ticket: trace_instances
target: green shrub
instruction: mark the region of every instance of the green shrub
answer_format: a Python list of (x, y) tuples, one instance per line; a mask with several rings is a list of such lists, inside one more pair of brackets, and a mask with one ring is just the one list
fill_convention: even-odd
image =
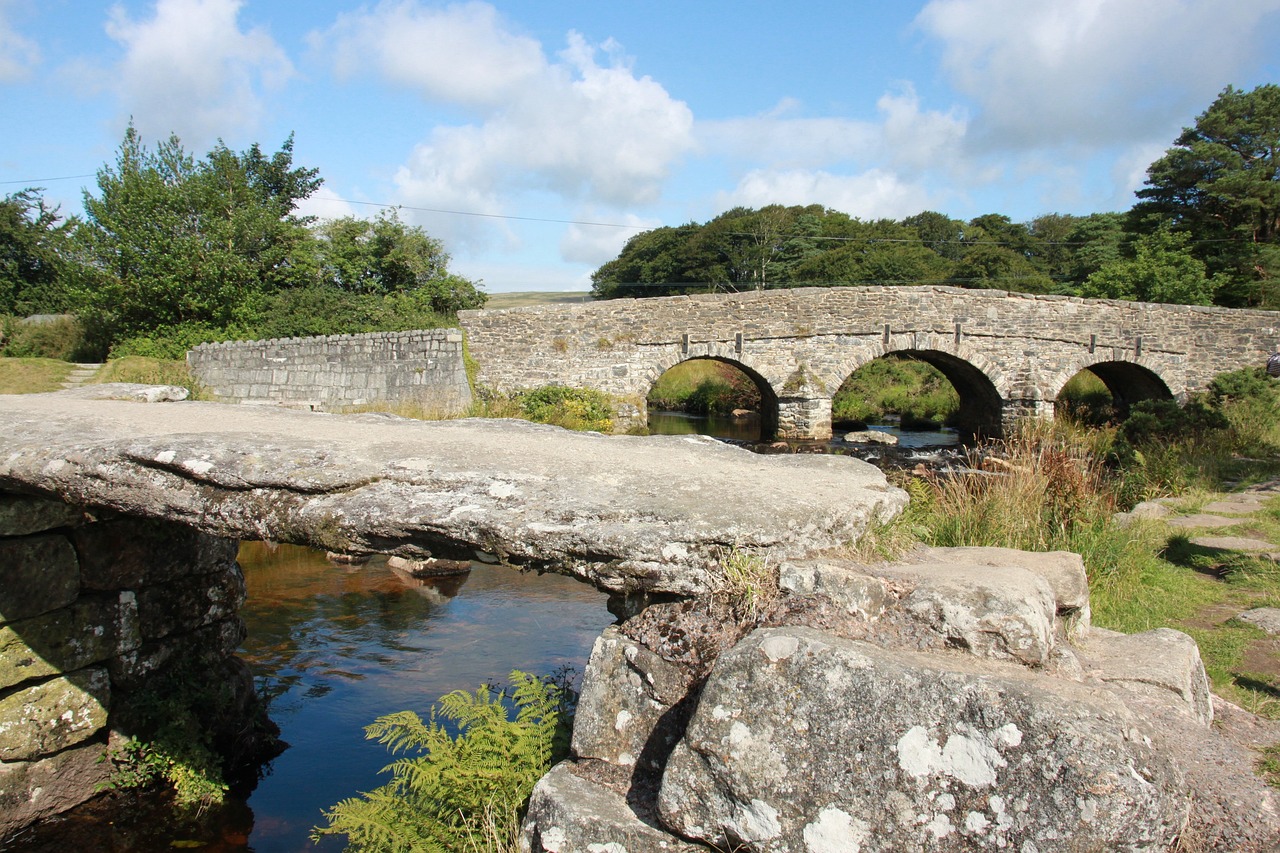
[(552, 424), (569, 429), (608, 432), (612, 430), (613, 407), (608, 395), (592, 389), (578, 388), (556, 385), (548, 385), (517, 395), (517, 401), (524, 417), (535, 422)]
[(4, 355), (11, 357), (49, 358), (72, 362), (84, 360), (88, 357), (84, 329), (80, 320), (72, 315), (57, 315), (38, 321), (15, 321), (7, 325), (3, 351)]
[(112, 360), (133, 356), (165, 361), (185, 360), (187, 351), (203, 343), (235, 339), (224, 330), (204, 324), (193, 323), (160, 328), (148, 334), (135, 336), (117, 341), (110, 349), (108, 356)]
[(535, 782), (557, 761), (566, 756), (576, 695), (568, 684), (568, 672), (546, 679), (513, 670), (510, 689), (479, 688), (473, 693), (458, 690), (443, 697), (424, 721), (412, 710), (382, 716), (365, 729), (366, 738), (382, 743), (392, 754), (407, 753), (384, 769), (393, 777), (387, 784), (334, 805), (325, 815), (329, 825), (313, 829), (313, 841), (328, 835), (347, 835), (349, 850), (364, 853), (391, 851), (514, 851), (522, 815)]

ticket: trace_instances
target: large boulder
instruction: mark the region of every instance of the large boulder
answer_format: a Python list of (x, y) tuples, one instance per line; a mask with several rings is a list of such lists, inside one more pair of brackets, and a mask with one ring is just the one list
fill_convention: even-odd
[(1178, 768), (1155, 748), (1144, 723), (1111, 694), (1064, 681), (1049, 684), (1020, 668), (957, 655), (932, 655), (883, 649), (803, 627), (757, 630), (718, 660), (686, 732), (667, 764), (659, 796), (663, 822), (677, 833), (729, 849), (809, 852), (826, 851), (1011, 849), (1016, 850), (1164, 850), (1185, 825), (1189, 807)]
[(1280, 849), (1278, 798), (1251, 770), (1258, 747), (1280, 741), (1280, 729), (1230, 707), (1218, 726), (1199, 653), (1190, 637), (1168, 629), (1130, 636), (1091, 627), (1083, 566), (1076, 554), (1035, 554), (991, 548), (920, 549), (898, 564), (859, 564), (832, 557), (782, 561), (777, 567), (781, 596), (753, 630), (730, 619), (732, 608), (719, 599), (652, 605), (602, 636), (587, 668), (575, 728), (572, 762), (558, 769), (534, 798), (524, 832), (530, 850), (647, 853), (691, 842), (741, 851), (1128, 850), (1266, 851)]

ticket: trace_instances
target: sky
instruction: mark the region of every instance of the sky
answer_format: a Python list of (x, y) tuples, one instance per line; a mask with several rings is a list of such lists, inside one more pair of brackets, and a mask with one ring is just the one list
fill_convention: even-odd
[(520, 0), (485, 2), (306, 0), (0, 0), (0, 196), (35, 185), (66, 214), (78, 213), (99, 169), (112, 162), (130, 120), (151, 145), (174, 134), (198, 157), (220, 140), (236, 151), (257, 143), (270, 155), (293, 133), (295, 166), (316, 167), (325, 184), (301, 209), (308, 215), (372, 217), (388, 206), (445, 243), (453, 269), (492, 292), (587, 290), (591, 273), (643, 229), (707, 220), (735, 206), (820, 204), (866, 220), (935, 210), (961, 220), (996, 212), (1021, 222), (1046, 214), (1128, 210), (1149, 166), (1228, 84), (1244, 90), (1280, 81), (1280, 0), (810, 0), (804, 4), (743, 0)]

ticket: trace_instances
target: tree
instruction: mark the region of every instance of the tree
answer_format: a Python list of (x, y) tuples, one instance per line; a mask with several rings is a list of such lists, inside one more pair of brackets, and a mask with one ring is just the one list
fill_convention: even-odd
[(50, 208), (40, 194), (40, 188), (28, 188), (0, 198), (0, 315), (9, 314), (23, 316), (38, 313), (60, 313), (68, 309), (68, 298), (63, 287), (64, 258), (62, 253), (68, 226), (62, 222), (56, 208)]
[(1149, 167), (1146, 186), (1136, 194), (1143, 200), (1132, 210), (1137, 227), (1168, 226), (1189, 234), (1194, 240), (1194, 251), (1212, 273), (1225, 273), (1229, 278), (1222, 300), (1231, 305), (1275, 305), (1276, 280), (1280, 277), (1280, 200), (1280, 86), (1267, 83), (1248, 93), (1228, 86), (1190, 128), (1185, 128), (1170, 149)]
[(1216, 290), (1222, 283), (1221, 277), (1207, 277), (1204, 263), (1193, 256), (1188, 247), (1188, 235), (1165, 228), (1136, 240), (1134, 259), (1110, 261), (1090, 276), (1080, 288), (1081, 296), (1176, 304), (1211, 305)]
[(255, 146), (239, 155), (219, 143), (204, 160), (195, 161), (175, 135), (150, 150), (133, 127), (128, 127), (114, 166), (105, 166), (97, 175), (98, 196), (85, 192), (86, 221), (74, 232), (87, 265), (80, 286), (85, 312), (106, 343), (163, 328), (198, 326), (221, 329), (232, 323), (239, 309), (258, 295), (274, 289), (304, 285), (313, 276), (314, 256), (306, 219), (294, 215), (295, 207), (321, 185), (316, 170), (292, 166), (292, 137), (269, 159)]
[(347, 217), (322, 223), (315, 229), (319, 238), (320, 280), (323, 285), (354, 293), (385, 295), (397, 293), (410, 294), (428, 301), (432, 309), (441, 314), (454, 314), (458, 310), (482, 307), (487, 296), (471, 282), (448, 271), (449, 257), (440, 241), (427, 235), (422, 228), (403, 224), (395, 209), (382, 211), (373, 221)]

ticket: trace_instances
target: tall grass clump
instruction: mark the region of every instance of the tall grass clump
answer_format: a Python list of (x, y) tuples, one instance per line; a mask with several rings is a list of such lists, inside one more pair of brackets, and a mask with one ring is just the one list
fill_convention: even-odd
[(194, 379), (184, 360), (171, 360), (140, 356), (126, 356), (109, 362), (97, 371), (92, 380), (95, 384), (112, 383), (128, 383), (152, 385), (172, 385), (186, 388), (190, 393), (190, 399), (196, 400), (204, 398), (204, 388)]
[(473, 692), (453, 691), (431, 708), (426, 722), (410, 710), (382, 716), (365, 729), (367, 739), (378, 741), (400, 757), (383, 770), (393, 777), (385, 785), (341, 802), (324, 814), (329, 824), (312, 831), (315, 842), (327, 835), (347, 835), (348, 850), (363, 853), (390, 851), (418, 851), (512, 853), (518, 849), (519, 828), (533, 785), (567, 753), (576, 694), (568, 685), (568, 673), (546, 679), (513, 670), (509, 689), (482, 687)]

